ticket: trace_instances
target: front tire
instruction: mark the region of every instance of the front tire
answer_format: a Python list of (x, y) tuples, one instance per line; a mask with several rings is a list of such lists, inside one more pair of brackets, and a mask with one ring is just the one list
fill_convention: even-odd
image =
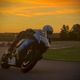
[(21, 71), (24, 73), (29, 71), (32, 70), (32, 69), (36, 64), (38, 60), (36, 59), (36, 55), (35, 46), (34, 48), (35, 44), (34, 43), (30, 45), (27, 49), (26, 53), (27, 53), (22, 63), (21, 67)]
[[(27, 65), (24, 61), (23, 64), (21, 66), (21, 72), (25, 73), (31, 70), (32, 70), (32, 69), (36, 64), (38, 62), (34, 61), (36, 62), (31, 62), (27, 61)], [(25, 63), (25, 64), (24, 65), (24, 63)]]

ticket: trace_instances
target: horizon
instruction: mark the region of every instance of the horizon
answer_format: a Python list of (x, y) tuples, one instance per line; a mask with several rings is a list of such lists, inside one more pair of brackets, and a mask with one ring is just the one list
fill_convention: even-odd
[(55, 33), (59, 33), (61, 28), (63, 25), (63, 24), (67, 25), (71, 28), (74, 24), (80, 24), (80, 0), (33, 0), (35, 1), (31, 0), (15, 0), (17, 1), (11, 0), (3, 0), (3, 1), (1, 0), (0, 3), (0, 33), (12, 33), (10, 32), (14, 33), (22, 31), (26, 29), (27, 28), (40, 29), (44, 28), (42, 27), (47, 24), (52, 25), (53, 28)]

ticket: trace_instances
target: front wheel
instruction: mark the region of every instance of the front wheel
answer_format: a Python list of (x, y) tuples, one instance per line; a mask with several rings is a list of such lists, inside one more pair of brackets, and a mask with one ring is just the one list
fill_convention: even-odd
[(37, 54), (34, 46), (36, 45), (32, 44), (27, 48), (25, 59), (24, 57), (24, 59), (21, 66), (21, 71), (24, 72), (24, 73), (29, 71), (32, 70), (33, 66), (34, 67), (38, 60), (37, 61), (36, 56), (39, 57), (35, 54)]
[(24, 61), (21, 66), (21, 70), (24, 74), (25, 73), (29, 71), (34, 67), (37, 62), (37, 61), (32, 62), (30, 61)]

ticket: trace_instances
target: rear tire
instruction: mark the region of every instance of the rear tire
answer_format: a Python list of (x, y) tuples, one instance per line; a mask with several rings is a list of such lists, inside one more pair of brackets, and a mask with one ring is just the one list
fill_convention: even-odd
[(3, 54), (1, 60), (1, 67), (5, 69), (7, 69), (11, 66), (8, 64), (8, 58), (7, 54)]

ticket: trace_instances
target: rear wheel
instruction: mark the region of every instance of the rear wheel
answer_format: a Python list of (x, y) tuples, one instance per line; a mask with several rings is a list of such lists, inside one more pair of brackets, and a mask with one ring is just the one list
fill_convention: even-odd
[(8, 55), (7, 54), (3, 54), (1, 60), (1, 67), (5, 69), (9, 68), (10, 66), (8, 63)]

